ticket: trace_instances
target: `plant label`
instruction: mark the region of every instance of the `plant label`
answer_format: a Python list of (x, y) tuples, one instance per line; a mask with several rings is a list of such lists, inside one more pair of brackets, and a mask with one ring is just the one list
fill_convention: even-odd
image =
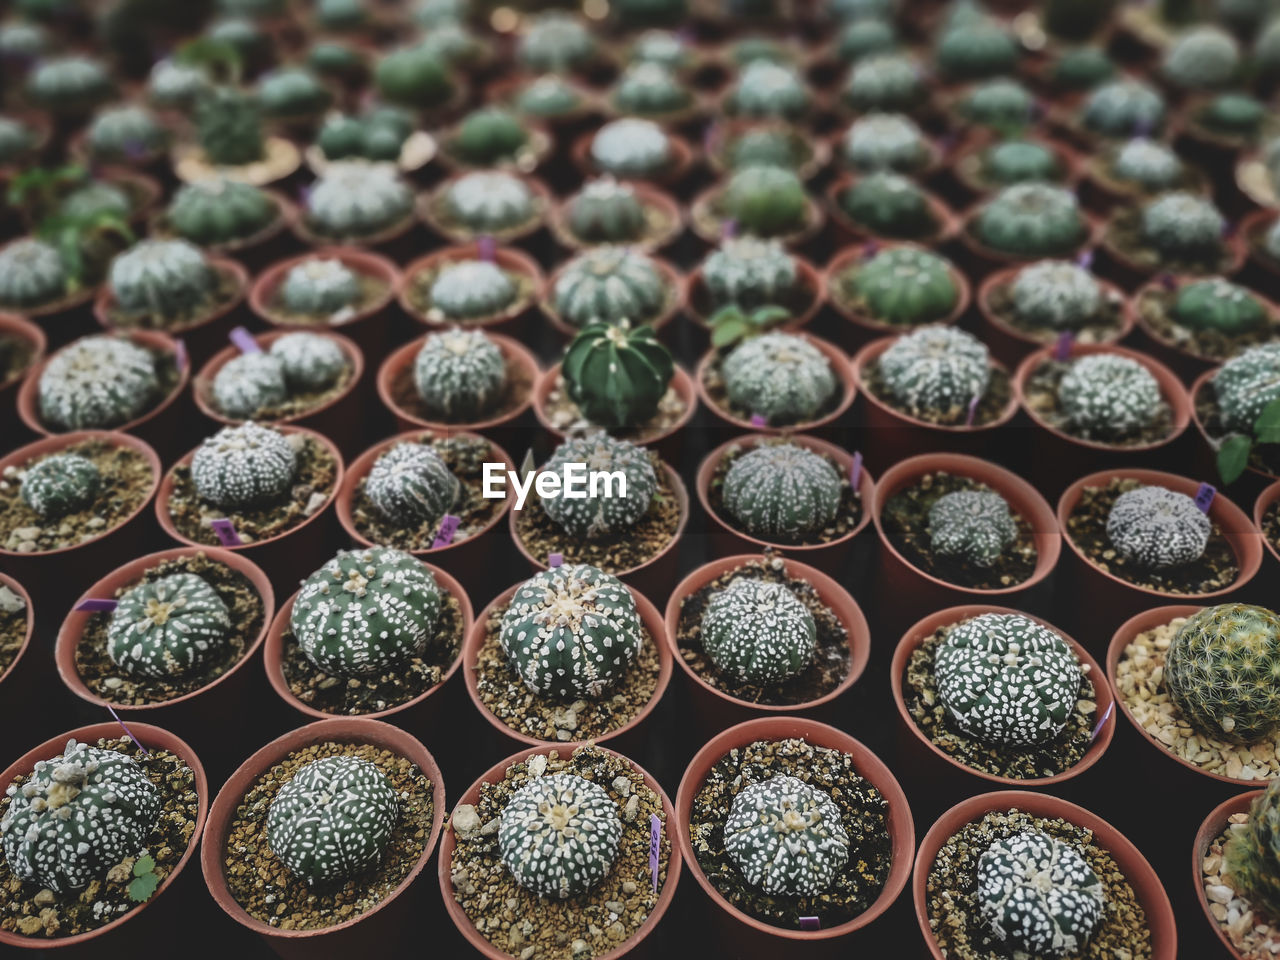
[(968, 405), (966, 417), (966, 426), (971, 427), (974, 425), (978, 405), (980, 400), (980, 396), (974, 396), (971, 400)]
[(1091, 741), (1096, 740), (1105, 726), (1112, 714), (1114, 710), (1115, 705), (1113, 700), (1104, 712), (1093, 729), (1090, 739)]
[(801, 930), (816, 930), (820, 929), (820, 919), (815, 916), (803, 916), (799, 918), (799, 926)]
[(236, 531), (231, 520), (227, 518), (219, 518), (211, 521), (211, 526), (223, 547), (231, 547), (240, 546), (243, 542)]
[(460, 518), (454, 515), (446, 514), (442, 519), (430, 549), (438, 549), (451, 545), (460, 524)]
[(115, 599), (97, 598), (90, 598), (82, 601), (75, 607), (75, 610), (81, 612), (111, 612), (115, 610), (119, 603)]
[(551, 553), (548, 557), (548, 564), (549, 568), (554, 569), (560, 567), (563, 563), (563, 553)]
[(242, 354), (261, 352), (261, 349), (254, 337), (249, 332), (245, 327), (236, 327), (229, 333), (228, 338), (237, 348)]
[(1202, 483), (1194, 499), (1196, 506), (1200, 509), (1202, 513), (1208, 513), (1214, 501), (1217, 492), (1215, 487), (1208, 483)]
[(1061, 333), (1055, 342), (1053, 355), (1055, 360), (1061, 362), (1065, 362), (1070, 358), (1075, 341), (1074, 334), (1068, 330)]
[(180, 372), (188, 369), (189, 363), (189, 357), (185, 342), (182, 338), (175, 339), (175, 362)]
[(752, 415), (750, 422), (751, 422), (752, 426), (759, 427), (763, 427), (767, 425), (766, 419), (762, 414), (757, 413)]
[(649, 861), (653, 890), (656, 894), (658, 888), (659, 860), (662, 831), (662, 822), (656, 814), (651, 814), (650, 821), (651, 828)]
[(852, 489), (856, 492), (858, 491), (863, 468), (863, 456), (860, 451), (855, 451), (850, 473), (850, 480)]
[(138, 748), (144, 755), (150, 753), (145, 747), (135, 736), (110, 704), (107, 704), (107, 709), (128, 737)]

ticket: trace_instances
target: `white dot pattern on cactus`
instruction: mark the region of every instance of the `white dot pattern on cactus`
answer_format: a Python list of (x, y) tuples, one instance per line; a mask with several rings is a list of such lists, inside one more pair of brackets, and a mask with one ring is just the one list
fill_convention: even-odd
[(150, 405), (159, 389), (155, 359), (149, 351), (125, 339), (109, 336), (94, 336), (76, 341), (51, 359), (40, 376), (38, 387), (41, 418), (48, 424), (62, 430), (103, 429), (120, 425), (136, 418)]
[(747, 340), (736, 347), (723, 361), (722, 371), (729, 400), (735, 407), (764, 417), (769, 424), (780, 425), (792, 424), (814, 418), (837, 392), (837, 380), (825, 355), (815, 346), (801, 336), (783, 333), (768, 333)]
[(520, 179), (510, 174), (497, 171), (477, 171), (461, 176), (446, 189), (445, 204), (450, 215), (467, 228), (476, 232), (510, 229), (525, 223), (534, 215), (534, 197), (529, 187)]
[(1107, 520), (1107, 536), (1124, 558), (1141, 567), (1152, 569), (1166, 569), (1185, 565), (1199, 559), (1204, 553), (1212, 528), (1208, 515), (1201, 511), (1192, 497), (1157, 486), (1145, 486), (1121, 494), (1113, 504)]
[(271, 501), (283, 496), (290, 487), (297, 472), (297, 454), (289, 438), (276, 429), (249, 422), (238, 426), (225, 427), (212, 437), (204, 441), (194, 454), (191, 464), (191, 478), (198, 494), (203, 499), (223, 508), (238, 508)]
[(725, 474), (722, 490), (722, 502), (726, 511), (752, 535), (777, 542), (793, 542), (820, 531), (834, 522), (839, 512), (842, 494), (841, 480), (833, 466), (821, 455), (792, 443), (771, 443), (759, 446), (734, 460)]
[(1017, 539), (1017, 526), (1007, 503), (1001, 495), (992, 491), (960, 490), (944, 494), (930, 507), (928, 525), (931, 551), (938, 557), (956, 559), (984, 568), (992, 566)]
[(703, 648), (717, 668), (737, 680), (760, 684), (783, 681), (803, 671), (813, 661), (817, 644), (816, 625), (810, 611), (786, 584), (739, 576), (711, 597), (701, 619), (701, 636)]
[(232, 624), (230, 611), (215, 589), (204, 579), (193, 573), (177, 573), (142, 583), (129, 589), (121, 598), (108, 623), (107, 634), (107, 651), (113, 663), (132, 675), (159, 678), (191, 675), (205, 665), (225, 647)]
[(590, 145), (591, 158), (603, 170), (618, 176), (644, 176), (657, 172), (671, 162), (673, 149), (669, 137), (656, 123), (638, 118), (624, 118), (608, 122), (597, 131)]
[(645, 449), (602, 433), (571, 438), (556, 448), (545, 467), (546, 471), (562, 474), (567, 464), (585, 463), (588, 474), (599, 472), (621, 472), (626, 478), (627, 496), (619, 496), (616, 487), (608, 497), (601, 488), (596, 495), (578, 499), (561, 496), (539, 499), (544, 512), (571, 536), (597, 540), (620, 534), (630, 528), (647, 513), (658, 485), (656, 470)]
[(457, 501), (462, 486), (435, 449), (423, 443), (401, 442), (379, 455), (365, 480), (365, 492), (372, 504), (384, 518), (405, 528), (423, 524), (435, 525)]

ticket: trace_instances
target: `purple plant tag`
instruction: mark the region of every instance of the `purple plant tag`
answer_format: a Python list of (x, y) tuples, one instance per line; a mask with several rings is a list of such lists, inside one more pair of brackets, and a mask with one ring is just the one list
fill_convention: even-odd
[(1159, 281), (1164, 289), (1171, 291), (1175, 289), (1176, 283), (1174, 276), (1171, 274), (1165, 273), (1160, 275)]
[(118, 601), (114, 599), (100, 598), (90, 598), (84, 600), (75, 607), (75, 610), (79, 612), (111, 612), (115, 610), (118, 605)]
[(442, 519), (431, 548), (433, 550), (448, 546), (452, 543), (460, 524), (460, 517), (446, 514)]
[(185, 342), (182, 338), (175, 339), (175, 361), (177, 366), (180, 371), (186, 371), (189, 365), (189, 357)]
[(722, 239), (731, 239), (735, 237), (737, 233), (738, 225), (736, 218), (727, 218), (722, 222), (721, 231)]
[(799, 918), (799, 926), (801, 930), (816, 930), (820, 929), (820, 919), (816, 916), (803, 916)]
[(1081, 251), (1076, 260), (1077, 265), (1083, 269), (1087, 270), (1091, 269), (1094, 259), (1094, 251), (1091, 247)]
[(659, 862), (660, 848), (662, 833), (662, 823), (656, 814), (651, 814), (650, 820), (651, 828), (649, 863), (650, 867), (653, 889), (656, 894), (658, 888)]
[(1054, 359), (1060, 362), (1064, 362), (1070, 358), (1075, 341), (1074, 334), (1068, 330), (1060, 334), (1055, 342), (1053, 353)]
[(119, 716), (114, 708), (108, 703), (107, 708), (115, 720), (124, 731), (129, 738), (145, 756), (150, 753), (129, 729), (129, 728)]
[(861, 476), (863, 468), (863, 456), (860, 451), (855, 451), (851, 467), (850, 476), (851, 486), (855, 492), (859, 489)]
[(243, 542), (236, 531), (231, 520), (227, 518), (219, 518), (211, 521), (211, 525), (222, 546), (227, 547), (241, 546)]
[(243, 354), (261, 352), (261, 349), (257, 342), (249, 331), (243, 327), (236, 327), (230, 331), (228, 338)]
[(551, 553), (548, 557), (548, 564), (549, 568), (554, 569), (560, 567), (563, 563), (564, 558), (562, 553)]
[(1091, 736), (1091, 740), (1095, 740), (1100, 734), (1114, 711), (1114, 701), (1108, 705), (1108, 706), (1093, 729)]
[(975, 395), (969, 403), (966, 416), (966, 426), (973, 427), (976, 417), (977, 408), (981, 397)]
[(762, 415), (758, 413), (752, 415), (750, 422), (754, 426), (759, 427), (763, 427), (767, 425), (767, 419)]
[(863, 246), (860, 253), (861, 258), (865, 261), (874, 257), (880, 248), (879, 244), (874, 240), (869, 240)]
[(487, 262), (493, 262), (496, 254), (496, 242), (493, 236), (485, 234), (479, 237), (477, 241), (478, 258), (482, 261)]
[(1194, 500), (1197, 507), (1204, 513), (1208, 513), (1212, 505), (1217, 493), (1216, 488), (1208, 483), (1202, 483), (1199, 488)]

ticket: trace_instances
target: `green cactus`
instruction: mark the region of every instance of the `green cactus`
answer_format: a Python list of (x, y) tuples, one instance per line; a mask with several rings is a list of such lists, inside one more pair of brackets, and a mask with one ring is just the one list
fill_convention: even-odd
[(109, 286), (117, 308), (124, 314), (139, 318), (149, 318), (152, 323), (159, 326), (197, 316), (214, 301), (219, 280), (216, 272), (201, 250), (184, 240), (143, 240), (114, 260), (110, 267)]
[(636, 116), (660, 116), (685, 110), (694, 103), (693, 95), (671, 69), (657, 63), (647, 62), (637, 62), (627, 67), (618, 80), (611, 95), (612, 102), (619, 111)]
[(431, 414), (448, 422), (464, 422), (477, 420), (494, 408), (502, 396), (507, 382), (506, 364), (502, 351), (493, 340), (480, 330), (453, 329), (428, 335), (414, 361), (414, 381), (417, 394)]
[(175, 573), (131, 587), (122, 595), (107, 624), (107, 653), (114, 664), (132, 676), (159, 679), (196, 675), (224, 650), (232, 627), (231, 614), (222, 598), (208, 582), (193, 573)]
[(1188, 192), (1175, 191), (1160, 195), (1141, 208), (1141, 236), (1162, 258), (1195, 261), (1215, 259), (1221, 255), (1226, 224), (1225, 219), (1211, 201)]
[(731, 89), (726, 100), (726, 109), (735, 115), (755, 119), (777, 119), (798, 120), (810, 109), (812, 96), (801, 74), (792, 66), (764, 60), (756, 60), (746, 64), (742, 70), (737, 82)]
[(206, 41), (216, 49), (228, 51), (235, 57), (232, 61), (238, 71), (243, 64), (261, 65), (272, 57), (272, 40), (263, 27), (251, 19), (243, 17), (223, 17), (209, 24), (201, 40)]
[(991, 373), (989, 352), (986, 346), (970, 333), (950, 327), (927, 326), (902, 335), (881, 354), (878, 366), (886, 388), (896, 403), (914, 417), (927, 416), (941, 423), (963, 423), (971, 401), (985, 395), (989, 386)]
[(150, 112), (141, 106), (125, 105), (98, 112), (87, 131), (86, 144), (96, 160), (132, 162), (163, 150), (167, 146), (168, 135)]
[(40, 24), (18, 20), (10, 20), (0, 24), (0, 57), (17, 61), (33, 61), (48, 52), (51, 47), (51, 38), (48, 30)]
[(524, 67), (535, 72), (561, 72), (580, 68), (589, 64), (598, 54), (597, 42), (578, 17), (565, 11), (552, 10), (530, 18), (527, 29), (519, 39), (517, 47), (517, 57)]
[(670, 166), (675, 155), (669, 136), (654, 122), (640, 118), (626, 117), (606, 123), (595, 134), (589, 147), (592, 162), (603, 171), (618, 177), (645, 178), (660, 174)]
[(465, 162), (477, 166), (491, 166), (514, 159), (528, 143), (529, 136), (516, 117), (507, 110), (496, 107), (485, 107), (471, 112), (463, 120), (449, 144), (450, 149)]
[(770, 425), (783, 426), (814, 419), (836, 396), (839, 384), (826, 355), (806, 339), (794, 334), (771, 332), (747, 340), (739, 344), (724, 358), (721, 367), (726, 393), (733, 407), (764, 418)]
[(392, 783), (375, 764), (357, 757), (340, 755), (324, 757), (307, 763), (279, 788), (267, 811), (267, 841), (271, 850), (292, 874), (312, 886), (341, 883), (375, 868), (382, 860), (400, 815), (398, 795)]
[(193, 108), (200, 99), (212, 90), (213, 84), (206, 69), (200, 65), (167, 58), (156, 62), (150, 70), (147, 86), (148, 97), (155, 106), (187, 110)]
[(494, 262), (485, 260), (460, 260), (443, 267), (432, 283), (430, 293), (431, 306), (442, 313), (445, 319), (463, 322), (481, 320), (499, 315), (519, 297), (517, 285), (503, 269)]
[(585, 498), (574, 499), (564, 496), (541, 499), (542, 510), (567, 535), (579, 540), (596, 541), (624, 536), (647, 512), (657, 492), (658, 476), (646, 450), (629, 442), (615, 439), (604, 433), (595, 433), (585, 436), (568, 438), (554, 450), (545, 468), (549, 472), (561, 473), (568, 464), (586, 464), (589, 470), (620, 474), (625, 478), (625, 495), (618, 489), (592, 487)]
[(979, 208), (972, 229), (983, 244), (1001, 253), (1027, 259), (1056, 256), (1071, 252), (1087, 239), (1088, 231), (1087, 223), (1074, 193), (1063, 188), (1041, 183), (1021, 183), (1006, 187)]
[(842, 500), (841, 480), (832, 465), (821, 455), (789, 442), (762, 444), (736, 458), (725, 473), (721, 495), (723, 508), (749, 535), (775, 543), (798, 543), (824, 530), (836, 520)]
[(389, 165), (354, 159), (331, 163), (311, 190), (306, 202), (305, 219), (311, 229), (326, 238), (347, 241), (356, 241), (376, 235), (391, 228), (413, 214), (413, 193), (394, 168)]
[(215, 247), (247, 240), (265, 230), (280, 218), (280, 209), (269, 194), (255, 186), (221, 178), (212, 178), (179, 187), (166, 212), (167, 223), (179, 237), (204, 247)]
[(1172, 189), (1186, 176), (1186, 165), (1168, 145), (1142, 137), (1136, 137), (1126, 141), (1110, 153), (1109, 174), (1119, 181), (1138, 185), (1145, 192), (1152, 193)]
[(194, 453), (190, 466), (191, 478), (198, 495), (202, 500), (224, 509), (235, 510), (278, 501), (290, 491), (298, 471), (297, 456), (294, 445), (277, 429), (247, 422), (238, 426), (226, 426), (202, 443)]
[(1156, 89), (1143, 81), (1132, 79), (1118, 79), (1098, 87), (1090, 93), (1082, 108), (1080, 120), (1085, 129), (1097, 135), (1112, 138), (1126, 138), (1136, 136), (1152, 136), (1158, 134), (1165, 124), (1167, 109), (1165, 100)]
[(337, 40), (315, 42), (306, 53), (305, 63), (308, 68), (326, 80), (351, 81), (364, 77), (369, 68), (368, 56), (357, 46)]
[(861, 177), (837, 197), (840, 207), (857, 225), (866, 229), (876, 236), (897, 239), (920, 237), (936, 229), (937, 221), (928, 197), (920, 186), (905, 176), (888, 171), (877, 171)]
[(278, 358), (269, 353), (253, 351), (232, 358), (219, 369), (210, 386), (210, 398), (214, 407), (227, 418), (246, 420), (254, 417), (262, 410), (280, 405), (287, 399), (288, 392), (282, 366)]
[(916, 123), (904, 115), (884, 113), (870, 113), (855, 121), (844, 135), (841, 148), (844, 161), (855, 170), (867, 173), (886, 170), (902, 173), (914, 173), (928, 165), (933, 155), (928, 142)]
[(1015, 73), (1020, 50), (1016, 40), (1005, 26), (993, 18), (979, 17), (949, 27), (941, 34), (934, 51), (934, 59), (940, 71), (950, 80), (979, 79)]
[(1244, 93), (1224, 93), (1212, 98), (1196, 115), (1196, 120), (1207, 129), (1231, 136), (1250, 138), (1257, 134), (1267, 116), (1267, 107), (1260, 99)]
[(109, 336), (95, 336), (80, 339), (58, 353), (45, 366), (38, 383), (38, 398), (41, 421), (57, 430), (109, 429), (136, 419), (150, 406), (160, 391), (155, 359), (149, 351), (125, 339)]
[(847, 23), (840, 27), (836, 48), (836, 55), (843, 63), (857, 63), (867, 58), (892, 51), (898, 44), (897, 30), (890, 21), (876, 18), (868, 18)]
[(972, 124), (1007, 131), (1025, 128), (1035, 119), (1035, 102), (1031, 93), (1023, 84), (1008, 78), (1001, 77), (984, 81), (974, 86), (963, 98), (958, 105), (960, 114)]
[(860, 266), (854, 279), (854, 287), (872, 317), (878, 321), (898, 325), (917, 325), (943, 320), (955, 309), (960, 297), (953, 266), (941, 256), (917, 247), (899, 246), (879, 251)]
[(267, 72), (258, 80), (257, 95), (259, 107), (266, 116), (276, 118), (306, 117), (320, 115), (333, 104), (333, 94), (317, 75), (305, 67), (287, 66)]
[(34, 238), (21, 238), (0, 248), (0, 307), (20, 311), (26, 308), (39, 308), (62, 299), (68, 295), (70, 280), (64, 262), (57, 249), (45, 242)]
[(202, 96), (198, 101), (195, 117), (198, 142), (209, 162), (221, 166), (241, 166), (261, 161), (266, 154), (260, 109), (254, 98), (242, 92), (221, 86)]
[(621, 243), (641, 239), (647, 228), (647, 218), (644, 205), (632, 186), (617, 181), (612, 177), (606, 176), (589, 181), (566, 203), (565, 218), (568, 229), (578, 240), (588, 243)]
[(626, 328), (608, 323), (594, 323), (583, 328), (575, 337), (565, 353), (561, 368), (569, 396), (589, 422), (610, 429), (628, 428), (647, 422), (655, 415), (674, 375), (675, 367), (670, 351), (659, 341), (650, 327), (644, 326)]
[(1219, 88), (1230, 82), (1238, 74), (1241, 63), (1241, 52), (1238, 43), (1232, 35), (1220, 27), (1209, 25), (1201, 25), (1189, 29), (1175, 38), (1164, 53), (1160, 66), (1163, 76), (1172, 84), (1185, 90), (1203, 90)]
[(456, 85), (441, 57), (427, 47), (420, 45), (396, 50), (383, 56), (375, 67), (374, 84), (380, 97), (389, 103), (421, 110), (429, 110), (442, 107), (455, 95)]
[(816, 627), (812, 614), (800, 599), (783, 583), (739, 577), (712, 595), (701, 617), (700, 635), (704, 650), (718, 670), (739, 682), (762, 685), (782, 682), (802, 672), (813, 662), (817, 647)]
[(931, 552), (937, 557), (956, 561), (979, 568), (990, 568), (1017, 539), (1017, 526), (1006, 501), (998, 493), (976, 490), (959, 490), (942, 495), (930, 507), (928, 525)]
[(1159, 570), (1180, 567), (1198, 560), (1203, 556), (1212, 528), (1211, 521), (1190, 496), (1157, 486), (1144, 486), (1124, 492), (1112, 504), (1106, 527), (1108, 539), (1122, 558), (1139, 568)]
[(630, 49), (630, 58), (633, 63), (649, 62), (659, 64), (675, 71), (683, 71), (691, 65), (692, 61), (689, 45), (680, 34), (665, 30), (648, 30), (637, 37)]
[(280, 363), (286, 384), (291, 392), (316, 391), (325, 390), (335, 385), (350, 364), (339, 342), (332, 337), (308, 332), (287, 333), (273, 342), (268, 353)]
[(86, 56), (71, 54), (50, 57), (36, 64), (27, 75), (25, 82), (25, 94), (35, 105), (55, 113), (77, 113), (91, 109), (109, 100), (115, 94), (115, 87), (108, 71), (101, 62)]
[(792, 233), (804, 227), (808, 219), (810, 202), (802, 181), (793, 171), (771, 166), (750, 166), (735, 171), (730, 177), (723, 191), (719, 204), (723, 215), (734, 220), (741, 231), (763, 237), (773, 237)]
[(46, 457), (27, 469), (21, 478), (19, 490), (23, 502), (45, 520), (54, 520), (87, 507), (93, 503), (103, 485), (100, 473), (92, 461), (76, 454), (64, 453)]
[(1051, 149), (1035, 141), (1011, 139), (999, 142), (984, 149), (981, 155), (982, 172), (986, 179), (1002, 186), (1031, 182), (1050, 182), (1060, 179), (1062, 172), (1058, 157)]
[(1280, 398), (1280, 343), (1271, 342), (1249, 348), (1224, 363), (1218, 370), (1212, 380), (1223, 424), (1229, 430), (1252, 436), (1256, 424), (1265, 410)]
[(1088, 91), (1110, 80), (1115, 74), (1116, 66), (1106, 51), (1099, 47), (1090, 45), (1068, 48), (1055, 58), (1050, 67), (1049, 76), (1053, 86), (1059, 89), (1073, 92)]
[(38, 138), (34, 130), (24, 122), (12, 117), (0, 116), (0, 165), (8, 166), (29, 159), (37, 144)]
[(923, 68), (917, 59), (907, 53), (887, 52), (872, 55), (860, 60), (854, 65), (844, 86), (842, 96), (848, 106), (861, 113), (885, 112), (890, 113), (908, 112), (919, 107), (927, 100), (929, 93)]
[(450, 216), (469, 230), (481, 234), (513, 229), (530, 221), (536, 214), (534, 195), (525, 182), (510, 174), (501, 172), (477, 171), (458, 178), (447, 188), (444, 203)]
[(365, 493), (372, 505), (383, 518), (403, 529), (421, 526), (436, 527), (461, 496), (461, 483), (453, 474), (442, 457), (429, 445), (416, 442), (400, 442), (379, 455), (373, 464), (365, 481)]
[[(99, 218), (122, 222), (126, 221), (133, 213), (133, 206), (129, 197), (122, 188), (108, 182), (90, 181), (74, 189), (63, 197), (58, 204), (56, 217), (72, 222), (89, 222)], [(41, 233), (47, 233), (42, 224)]]
[(1099, 353), (1084, 356), (1072, 361), (1059, 383), (1058, 400), (1067, 419), (1074, 431), (1083, 438), (1114, 441), (1136, 434), (1156, 421), (1163, 404), (1159, 383), (1145, 366), (1132, 358), (1116, 354)]
[(514, 105), (521, 114), (548, 120), (569, 115), (580, 109), (583, 104), (583, 96), (567, 79), (557, 75), (552, 74), (539, 77), (523, 87), (516, 95)]
[(358, 276), (338, 258), (313, 257), (297, 264), (289, 269), (281, 286), (281, 296), (286, 309), (292, 313), (305, 316), (328, 317), (355, 305), (361, 296)]
[(563, 267), (551, 293), (557, 315), (567, 323), (580, 329), (599, 323), (636, 326), (652, 321), (663, 312), (669, 297), (666, 280), (652, 259), (641, 253), (617, 246), (599, 246), (583, 252)]
[(451, 70), (469, 70), (485, 65), (491, 55), (491, 44), (471, 30), (459, 23), (441, 24), (430, 31), (421, 41), (421, 47), (441, 59)]
[(416, 0), (412, 14), (415, 21), (424, 28), (428, 29), (468, 20), (475, 13), (471, 0)]
[(1274, 17), (1258, 32), (1253, 49), (1253, 58), (1260, 77), (1265, 80), (1272, 81), (1280, 74), (1280, 17)]
[(360, 158), (373, 161), (398, 162), (405, 142), (414, 129), (415, 122), (411, 113), (398, 107), (380, 107), (358, 116), (343, 114), (331, 115), (320, 129), (316, 142), (328, 160)]
[(1223, 874), (1232, 888), (1242, 894), (1258, 912), (1270, 916), (1280, 913), (1280, 792), (1280, 780), (1272, 779), (1263, 794), (1252, 801), (1245, 830), (1230, 830), (1223, 852)]
[(719, 248), (708, 256), (702, 265), (702, 279), (712, 302), (716, 307), (733, 304), (748, 310), (765, 305), (787, 303), (799, 285), (799, 270), (796, 260), (775, 240), (763, 240), (750, 236), (725, 239)]
[(1010, 288), (1013, 315), (1021, 322), (1031, 326), (1052, 329), (1079, 329), (1098, 317), (1104, 308), (1104, 289), (1086, 268), (1070, 261), (1046, 260), (1020, 268)]

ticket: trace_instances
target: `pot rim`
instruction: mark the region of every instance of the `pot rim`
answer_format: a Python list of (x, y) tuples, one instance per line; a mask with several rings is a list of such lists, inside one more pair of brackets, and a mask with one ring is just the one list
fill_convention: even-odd
[(1280, 561), (1280, 545), (1272, 542), (1266, 535), (1263, 526), (1265, 515), (1270, 506), (1280, 499), (1280, 479), (1265, 487), (1259, 495), (1255, 502), (1253, 517), (1255, 525), (1262, 534), (1262, 542), (1276, 559)]
[(17, 579), (0, 572), (0, 586), (6, 586), (24, 602), (26, 625), (24, 637), (18, 650), (6, 668), (0, 671), (0, 683), (11, 676), (30, 646), (34, 631), (35, 613), (31, 598), (28, 592)]
[[(1213, 366), (1199, 374), (1188, 389), (1188, 395), (1191, 409), (1190, 413), (1191, 419), (1202, 439), (1209, 447), (1211, 451), (1216, 451), (1218, 442), (1208, 434), (1207, 427), (1198, 411), (1196, 402), (1198, 397), (1205, 388), (1214, 378), (1219, 371), (1220, 366)], [(1246, 472), (1256, 475), (1269, 483), (1273, 481), (1280, 480), (1280, 476), (1270, 473), (1263, 469), (1254, 466), (1250, 463), (1246, 467)]]
[(41, 364), (46, 357), (48, 345), (46, 333), (40, 326), (27, 320), (22, 315), (0, 310), (0, 329), (29, 343), (32, 348), (32, 358), (25, 368), (19, 371), (7, 380), (0, 381), (0, 391), (18, 387), (31, 371)]
[[(684, 232), (687, 222), (683, 207), (665, 190), (655, 184), (645, 181), (615, 178), (618, 183), (626, 185), (632, 190), (643, 207), (656, 208), (664, 213), (671, 221), (671, 226), (653, 236), (625, 244), (633, 249), (649, 254), (675, 243)], [(585, 242), (574, 234), (568, 224), (569, 207), (578, 194), (580, 190), (553, 205), (548, 221), (549, 229), (557, 242), (575, 254), (579, 253), (599, 244)]]
[[(927, 326), (956, 326), (969, 309), (972, 299), (972, 285), (965, 273), (958, 268), (954, 262), (936, 249), (913, 241), (885, 240), (870, 238), (860, 244), (851, 244), (842, 249), (828, 264), (824, 271), (824, 281), (828, 294), (828, 301), (842, 318), (860, 328), (880, 337), (890, 335), (890, 340)], [(838, 298), (830, 293), (847, 267), (856, 260), (864, 261), (869, 247), (878, 252), (899, 248), (918, 250), (936, 255), (946, 262), (957, 293), (957, 302), (945, 316), (937, 320), (911, 325), (898, 325), (878, 320), (852, 310)], [(857, 354), (852, 361), (857, 366)]]
[(1197, 894), (1197, 900), (1205, 918), (1231, 956), (1232, 960), (1245, 960), (1216, 919), (1212, 916), (1204, 888), (1202, 863), (1210, 843), (1220, 834), (1224, 832), (1230, 817), (1235, 814), (1249, 811), (1254, 801), (1263, 795), (1264, 790), (1258, 789), (1225, 800), (1210, 811), (1198, 828), (1192, 848), (1192, 881)]

